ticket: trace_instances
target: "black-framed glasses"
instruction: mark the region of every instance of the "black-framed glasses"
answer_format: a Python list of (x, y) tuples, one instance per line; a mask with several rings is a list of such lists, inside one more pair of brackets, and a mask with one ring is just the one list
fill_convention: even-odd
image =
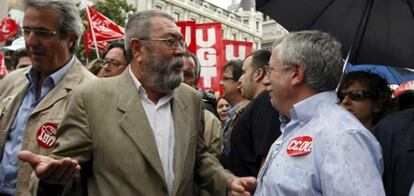
[(24, 27), (23, 30), (24, 36), (27, 37), (29, 36), (32, 31), (36, 37), (46, 39), (51, 38), (53, 36), (57, 34), (57, 32), (55, 31), (44, 29), (35, 29)]
[(167, 46), (176, 49), (174, 48), (178, 48), (179, 46), (184, 49), (188, 48), (187, 47), (187, 45), (185, 41), (181, 39), (181, 40), (172, 37), (166, 38), (156, 38), (144, 37), (140, 37), (142, 38), (137, 38), (144, 41), (161, 41), (165, 43), (166, 43)]
[(105, 67), (103, 66), (108, 65), (108, 67), (112, 69), (116, 68), (121, 65), (125, 65), (124, 64), (119, 62), (115, 60), (101, 60), (101, 67)]
[(341, 102), (344, 100), (347, 95), (352, 101), (360, 101), (368, 99), (373, 99), (373, 95), (369, 92), (364, 90), (352, 90), (354, 91), (342, 92), (338, 93), (338, 97)]
[(230, 80), (234, 80), (234, 78), (232, 77), (223, 76), (223, 81)]

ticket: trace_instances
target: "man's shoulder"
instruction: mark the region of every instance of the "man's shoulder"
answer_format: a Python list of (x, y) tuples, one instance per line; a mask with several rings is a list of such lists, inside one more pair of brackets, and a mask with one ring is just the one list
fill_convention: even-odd
[(392, 136), (403, 136), (403, 138), (406, 134), (410, 134), (414, 136), (414, 108), (402, 111), (390, 115), (385, 118), (378, 123), (372, 130), (373, 134), (377, 137), (377, 139), (381, 141), (382, 140), (393, 139), (394, 137)]
[(80, 83), (82, 83), (86, 81), (92, 80), (97, 78), (96, 76), (86, 69), (84, 65), (77, 59), (76, 59), (71, 69), (69, 70), (67, 75), (69, 75), (74, 74), (79, 76), (80, 77), (81, 77)]
[(181, 83), (175, 90), (176, 95), (180, 97), (188, 97), (197, 98), (201, 100), (201, 95), (195, 89), (188, 85), (184, 83)]
[(31, 67), (28, 67), (19, 69), (16, 70), (11, 72), (5, 77), (1, 80), (0, 81), (0, 88), (2, 91), (0, 94), (1, 94), (9, 88), (15, 88), (22, 85), (26, 85), (28, 82), (26, 75), (26, 73), (30, 68)]

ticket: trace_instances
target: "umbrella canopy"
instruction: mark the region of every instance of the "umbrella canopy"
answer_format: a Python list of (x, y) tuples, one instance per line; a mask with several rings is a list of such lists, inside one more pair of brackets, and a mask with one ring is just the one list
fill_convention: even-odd
[(377, 74), (387, 80), (389, 84), (399, 85), (405, 82), (414, 80), (414, 70), (405, 68), (395, 67), (386, 66), (380, 65), (350, 65), (348, 64), (345, 71), (346, 73), (356, 71), (365, 71)]
[(274, 19), (288, 30), (293, 31), (317, 29), (327, 32), (336, 37), (343, 45), (343, 53), (345, 57), (349, 53), (349, 62), (353, 64), (375, 64), (414, 68), (414, 16), (413, 12), (414, 0), (312, 0), (256, 0), (256, 8)]

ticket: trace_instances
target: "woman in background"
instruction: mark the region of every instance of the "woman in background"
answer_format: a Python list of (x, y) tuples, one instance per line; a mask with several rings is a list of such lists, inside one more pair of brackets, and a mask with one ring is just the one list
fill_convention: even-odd
[(391, 97), (392, 92), (388, 85), (387, 81), (378, 75), (373, 73), (360, 71), (345, 73), (337, 92), (337, 96), (339, 100), (339, 104), (346, 109), (355, 115), (367, 129), (371, 128), (387, 115), (395, 111), (395, 104)]
[(219, 97), (217, 101), (217, 112), (222, 125), (224, 125), (226, 121), (228, 116), (227, 117), (227, 112), (230, 107), (230, 105), (227, 101), (227, 100), (222, 97)]

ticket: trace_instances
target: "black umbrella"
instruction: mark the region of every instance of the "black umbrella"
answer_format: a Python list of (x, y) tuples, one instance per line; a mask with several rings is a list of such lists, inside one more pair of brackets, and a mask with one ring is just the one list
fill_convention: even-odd
[(343, 53), (345, 57), (349, 53), (349, 62), (353, 64), (375, 64), (414, 68), (414, 16), (413, 12), (414, 4), (414, 0), (256, 0), (256, 8), (274, 19), (288, 30), (293, 31), (316, 29), (328, 32), (340, 40), (343, 45)]

